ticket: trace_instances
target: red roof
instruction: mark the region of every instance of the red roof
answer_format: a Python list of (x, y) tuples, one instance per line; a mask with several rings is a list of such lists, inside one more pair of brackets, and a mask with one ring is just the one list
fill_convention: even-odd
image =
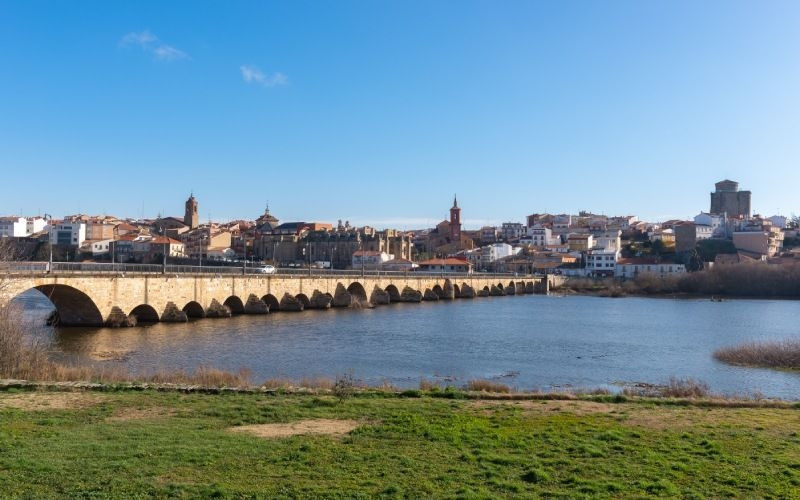
[(183, 244), (182, 242), (174, 239), (162, 236), (161, 236), (154, 238), (151, 240), (151, 244), (168, 244), (172, 245), (179, 244)]

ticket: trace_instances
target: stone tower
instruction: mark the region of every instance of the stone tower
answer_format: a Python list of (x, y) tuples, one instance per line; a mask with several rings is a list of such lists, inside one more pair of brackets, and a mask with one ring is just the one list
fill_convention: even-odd
[(185, 210), (184, 223), (192, 229), (196, 229), (199, 225), (198, 210), (198, 203), (192, 193), (185, 203)]
[(727, 214), (728, 217), (736, 217), (749, 218), (751, 209), (751, 191), (740, 191), (737, 182), (726, 179), (715, 184), (715, 191), (710, 194), (711, 201), (710, 206), (710, 213), (717, 214)]
[(450, 241), (454, 243), (460, 243), (461, 239), (461, 230), (460, 213), (461, 209), (457, 206), (457, 199), (454, 195), (454, 201), (453, 206), (450, 210)]

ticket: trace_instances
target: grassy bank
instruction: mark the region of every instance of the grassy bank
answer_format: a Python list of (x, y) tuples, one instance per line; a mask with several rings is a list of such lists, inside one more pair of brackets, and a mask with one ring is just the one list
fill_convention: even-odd
[(572, 401), (492, 401), (431, 398), (403, 398), (372, 393), (343, 399), (325, 396), (234, 394), (214, 395), (127, 391), (123, 392), (0, 392), (0, 479), (4, 497), (131, 496), (346, 496), (447, 496), (514, 497), (522, 495), (595, 496), (638, 496), (647, 495), (792, 497), (800, 486), (800, 409), (752, 408), (716, 408), (636, 402), (613, 403), (612, 397)]

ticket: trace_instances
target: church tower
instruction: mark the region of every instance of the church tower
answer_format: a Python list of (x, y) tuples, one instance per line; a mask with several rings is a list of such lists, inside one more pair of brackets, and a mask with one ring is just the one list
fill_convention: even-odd
[(185, 210), (184, 223), (191, 228), (189, 229), (194, 229), (199, 226), (198, 211), (198, 202), (194, 197), (192, 193), (185, 203)]
[(457, 199), (454, 195), (454, 201), (453, 206), (450, 210), (450, 241), (454, 243), (460, 244), (461, 238), (461, 231), (460, 212), (461, 210), (458, 206)]

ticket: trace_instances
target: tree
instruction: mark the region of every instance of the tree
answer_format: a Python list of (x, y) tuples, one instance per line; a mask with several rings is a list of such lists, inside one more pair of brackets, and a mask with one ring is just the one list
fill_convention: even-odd
[(696, 249), (691, 250), (686, 261), (686, 267), (687, 271), (692, 272), (699, 271), (703, 269), (704, 262), (699, 253), (697, 247)]
[(651, 247), (651, 254), (656, 256), (660, 256), (664, 251), (666, 247), (663, 241), (659, 239), (654, 241), (653, 240)]

